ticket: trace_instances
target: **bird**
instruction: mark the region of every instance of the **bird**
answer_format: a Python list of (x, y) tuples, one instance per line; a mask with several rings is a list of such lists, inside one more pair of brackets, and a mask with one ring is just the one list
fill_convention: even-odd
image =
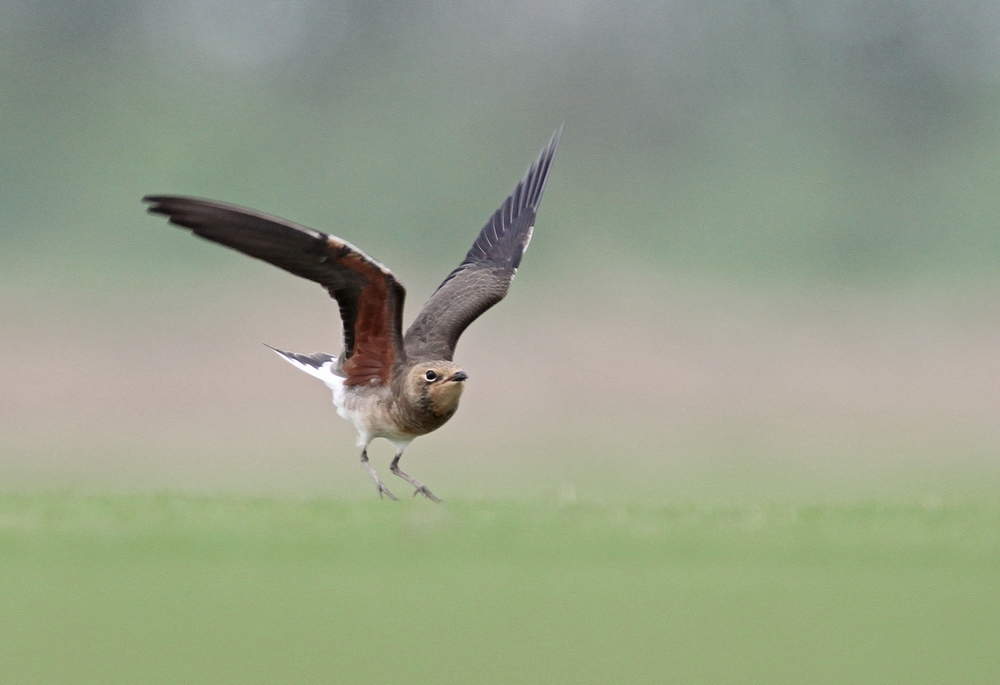
[(406, 290), (388, 268), (346, 240), (280, 218), (236, 205), (189, 196), (147, 195), (143, 199), (149, 213), (166, 216), (170, 224), (190, 230), (192, 234), (264, 261), (322, 286), (337, 303), (343, 330), (343, 348), (339, 355), (325, 353), (297, 354), (266, 345), (292, 365), (325, 383), (332, 392), (337, 413), (357, 428), (361, 464), (374, 481), (380, 498), (399, 499), (391, 493), (368, 460), (368, 447), (375, 438), (386, 438), (396, 450), (390, 465), (391, 472), (415, 487), (414, 494), (442, 502), (428, 487), (399, 468), (401, 456), (414, 439), (442, 427), (456, 412), (468, 375), (453, 359), (457, 343), (466, 327), (505, 297), (532, 237), (538, 210), (563, 130), (559, 127), (520, 181), (480, 231), (462, 262), (446, 276), (404, 333), (402, 323)]

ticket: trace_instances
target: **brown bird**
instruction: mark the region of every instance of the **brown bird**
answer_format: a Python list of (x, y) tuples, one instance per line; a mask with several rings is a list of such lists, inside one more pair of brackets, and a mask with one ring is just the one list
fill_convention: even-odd
[(539, 204), (559, 142), (560, 127), (510, 195), (481, 230), (464, 260), (440, 285), (403, 335), (402, 322), (405, 289), (386, 267), (346, 241), (267, 214), (211, 200), (173, 196), (146, 196), (149, 212), (167, 216), (170, 223), (190, 229), (196, 235), (239, 251), (321, 284), (338, 303), (343, 326), (343, 350), (338, 357), (324, 353), (303, 355), (270, 348), (299, 368), (323, 381), (332, 390), (337, 413), (357, 427), (362, 464), (377, 484), (379, 494), (395, 499), (368, 461), (367, 447), (374, 438), (385, 438), (397, 448), (390, 470), (413, 485), (418, 493), (436, 502), (441, 502), (425, 485), (399, 469), (399, 460), (413, 439), (439, 428), (454, 415), (468, 375), (452, 360), (458, 339), (468, 325), (505, 296), (531, 238)]

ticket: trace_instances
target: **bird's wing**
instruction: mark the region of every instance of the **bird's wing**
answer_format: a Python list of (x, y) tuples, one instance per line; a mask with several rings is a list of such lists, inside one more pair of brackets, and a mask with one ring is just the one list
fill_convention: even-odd
[(458, 339), (468, 325), (505, 296), (531, 238), (538, 207), (558, 145), (561, 131), (560, 127), (512, 193), (484, 226), (462, 263), (445, 279), (425, 305), (405, 334), (404, 345), (409, 359), (452, 359)]
[(323, 286), (338, 303), (343, 324), (344, 338), (343, 370), (347, 385), (384, 385), (389, 383), (393, 366), (405, 360), (401, 331), (405, 290), (388, 269), (346, 241), (281, 219), (241, 207), (204, 199), (170, 196), (146, 196), (142, 201), (150, 203), (149, 212), (168, 216), (170, 223), (190, 229), (196, 235), (265, 261)]

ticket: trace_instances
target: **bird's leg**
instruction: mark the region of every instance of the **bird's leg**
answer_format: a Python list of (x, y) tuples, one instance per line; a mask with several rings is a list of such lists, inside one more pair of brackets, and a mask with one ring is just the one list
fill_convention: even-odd
[[(398, 498), (389, 491), (381, 480), (374, 469), (370, 464), (367, 454), (367, 445), (363, 450), (360, 458), (362, 466), (364, 467), (375, 481), (378, 488), (380, 499), (384, 495), (393, 500), (398, 500)], [(395, 460), (392, 464), (395, 465)]]
[(414, 495), (421, 494), (435, 502), (440, 503), (443, 501), (437, 497), (424, 485), (420, 482), (404, 472), (399, 468), (398, 463), (403, 453), (403, 450), (399, 450), (392, 461), (390, 468), (393, 473), (407, 481), (416, 488)]

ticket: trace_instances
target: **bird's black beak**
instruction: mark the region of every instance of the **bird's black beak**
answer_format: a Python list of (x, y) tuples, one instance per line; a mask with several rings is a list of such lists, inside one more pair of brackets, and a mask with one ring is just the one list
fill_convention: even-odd
[(447, 379), (450, 381), (455, 382), (459, 382), (464, 381), (468, 379), (468, 375), (463, 371), (458, 371), (452, 376)]

